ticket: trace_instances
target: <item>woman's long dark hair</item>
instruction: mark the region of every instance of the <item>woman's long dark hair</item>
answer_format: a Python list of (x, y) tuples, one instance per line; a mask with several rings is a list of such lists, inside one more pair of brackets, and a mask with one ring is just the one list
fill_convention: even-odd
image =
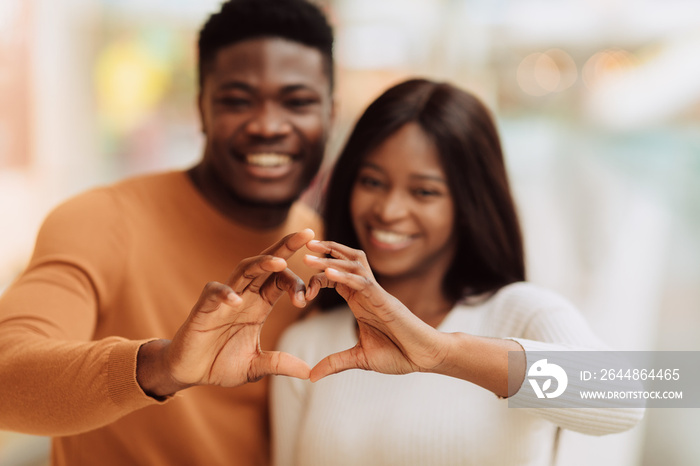
[[(521, 231), (507, 176), (498, 132), (489, 111), (475, 96), (452, 85), (421, 79), (412, 79), (391, 87), (370, 105), (358, 121), (336, 163), (328, 182), (323, 213), (326, 238), (359, 249), (360, 245), (353, 227), (350, 211), (350, 198), (361, 163), (365, 156), (407, 123), (416, 122), (436, 145), (455, 206), (457, 251), (443, 283), (443, 290), (447, 297), (456, 301), (462, 298), (496, 290), (510, 283), (525, 280), (524, 250)], [(342, 302), (333, 289), (320, 297), (321, 307), (326, 309)]]

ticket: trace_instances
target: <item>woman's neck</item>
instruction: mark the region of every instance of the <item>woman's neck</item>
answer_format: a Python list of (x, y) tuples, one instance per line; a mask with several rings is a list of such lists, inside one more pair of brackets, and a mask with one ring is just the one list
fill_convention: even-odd
[(443, 277), (432, 275), (427, 277), (423, 276), (378, 278), (381, 286), (388, 292), (398, 299), (419, 318), (433, 327), (437, 327), (454, 306), (455, 302), (446, 297), (442, 288)]

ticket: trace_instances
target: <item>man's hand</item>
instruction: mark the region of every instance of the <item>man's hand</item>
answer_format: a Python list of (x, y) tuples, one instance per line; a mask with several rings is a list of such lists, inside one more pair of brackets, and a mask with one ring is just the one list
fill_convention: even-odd
[(166, 396), (193, 385), (215, 385), (231, 387), (258, 380), (269, 373), (308, 379), (310, 369), (305, 362), (289, 354), (275, 351), (263, 351), (260, 346), (261, 329), (274, 304), (284, 293), (288, 293), (296, 306), (302, 307), (306, 304), (305, 283), (287, 268), (286, 260), (313, 238), (314, 231), (307, 229), (287, 236), (257, 256), (242, 260), (225, 283), (212, 282), (207, 284), (185, 322), (171, 341), (158, 340), (142, 345), (138, 356), (137, 379), (143, 390), (151, 396)]

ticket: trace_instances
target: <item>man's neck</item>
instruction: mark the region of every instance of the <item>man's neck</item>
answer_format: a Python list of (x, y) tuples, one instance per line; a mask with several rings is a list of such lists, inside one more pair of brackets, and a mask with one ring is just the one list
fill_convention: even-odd
[(275, 228), (283, 224), (288, 216), (291, 204), (258, 204), (247, 202), (224, 190), (216, 184), (207, 182), (202, 172), (197, 166), (187, 172), (196, 189), (201, 193), (205, 200), (224, 216), (237, 223), (255, 229), (265, 230)]

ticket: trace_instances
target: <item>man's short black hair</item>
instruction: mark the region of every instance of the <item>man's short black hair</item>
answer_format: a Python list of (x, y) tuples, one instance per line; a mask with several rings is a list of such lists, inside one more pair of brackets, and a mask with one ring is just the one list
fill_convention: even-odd
[(211, 15), (200, 31), (198, 46), (198, 68), (200, 89), (203, 84), (206, 71), (219, 49), (244, 40), (266, 37), (282, 38), (314, 48), (320, 51), (324, 59), (324, 66), (332, 90), (333, 87), (333, 31), (325, 15), (318, 6), (306, 0), (229, 0), (222, 4), (220, 11)]

